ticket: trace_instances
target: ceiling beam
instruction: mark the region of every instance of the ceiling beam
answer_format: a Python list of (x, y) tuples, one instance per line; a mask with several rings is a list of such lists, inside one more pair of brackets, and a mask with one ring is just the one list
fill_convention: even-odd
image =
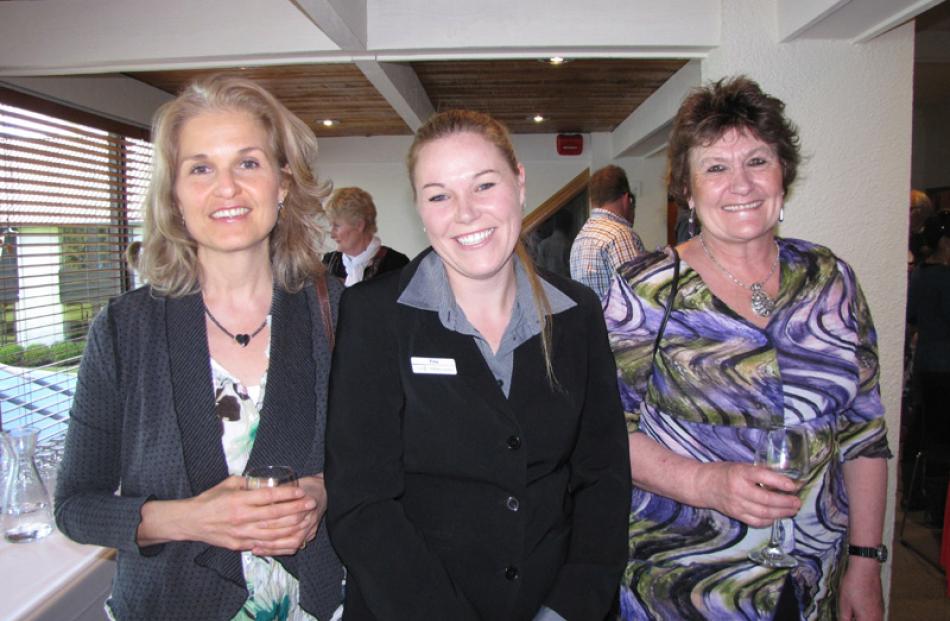
[(657, 152), (666, 145), (670, 125), (681, 103), (690, 90), (701, 85), (700, 61), (694, 60), (686, 64), (646, 100), (611, 133), (611, 148), (613, 157), (627, 156), (644, 157)]
[(356, 65), (379, 92), (403, 119), (414, 133), (434, 112), (434, 108), (425, 90), (411, 66), (403, 63), (384, 63), (368, 61), (355, 61)]
[(366, 0), (291, 0), (324, 34), (344, 51), (365, 51), (367, 47), (367, 15)]
[(798, 39), (821, 39), (846, 40), (852, 43), (864, 43), (906, 22), (944, 0), (865, 0), (858, 2), (850, 0), (778, 0), (776, 9), (780, 42), (788, 42)]

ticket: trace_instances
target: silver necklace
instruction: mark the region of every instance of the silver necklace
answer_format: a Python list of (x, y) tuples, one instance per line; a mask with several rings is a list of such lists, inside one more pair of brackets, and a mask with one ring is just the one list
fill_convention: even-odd
[(764, 290), (763, 286), (773, 275), (779, 263), (780, 253), (778, 244), (776, 241), (776, 255), (768, 273), (761, 281), (746, 285), (729, 272), (709, 251), (705, 243), (703, 234), (701, 232), (699, 237), (702, 248), (707, 258), (735, 284), (751, 291), (751, 307), (754, 313), (761, 317), (769, 317), (774, 310), (775, 302)]
[(261, 325), (252, 333), (243, 333), (233, 334), (222, 325), (212, 314), (206, 305), (203, 305), (205, 312), (214, 325), (218, 327), (221, 331), (237, 343), (243, 347), (245, 347), (249, 344), (250, 340), (259, 334), (267, 324), (267, 317), (265, 317)]

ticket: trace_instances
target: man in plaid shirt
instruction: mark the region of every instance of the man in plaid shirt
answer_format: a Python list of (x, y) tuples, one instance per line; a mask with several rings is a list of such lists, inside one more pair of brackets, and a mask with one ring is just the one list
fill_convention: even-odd
[(570, 256), (571, 278), (590, 287), (602, 298), (606, 294), (611, 279), (619, 266), (645, 251), (642, 241), (632, 228), (635, 211), (635, 198), (631, 192), (625, 172), (622, 168), (611, 165), (597, 170), (590, 179), (588, 189), (591, 212), (589, 218), (578, 233), (572, 245)]

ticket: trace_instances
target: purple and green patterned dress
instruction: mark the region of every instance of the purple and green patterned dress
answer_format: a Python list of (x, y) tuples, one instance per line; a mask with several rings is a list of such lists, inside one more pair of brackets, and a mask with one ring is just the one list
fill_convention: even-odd
[(861, 456), (886, 458), (890, 455), (879, 393), (876, 335), (867, 304), (850, 267), (825, 248), (799, 240), (780, 239), (781, 283), (775, 312), (764, 330), (746, 321), (712, 294), (700, 277), (684, 261), (680, 263), (679, 291), (654, 362), (652, 352), (673, 276), (673, 257), (658, 252), (622, 266), (604, 301), (605, 317), (618, 368), (619, 385), (630, 432), (641, 432), (676, 453), (702, 462), (725, 461), (752, 463), (755, 445), (765, 429), (778, 426), (807, 426), (812, 432), (811, 469), (800, 495), (803, 505), (786, 530), (784, 547), (800, 561), (797, 569), (771, 569), (752, 564), (746, 554), (768, 542), (769, 528), (755, 529), (716, 511), (688, 506), (633, 486), (630, 520), (630, 555), (621, 590), (621, 617), (628, 620), (715, 619), (770, 620), (786, 577), (790, 577), (804, 619), (830, 619), (836, 614), (837, 588), (848, 527), (848, 506), (842, 462)]

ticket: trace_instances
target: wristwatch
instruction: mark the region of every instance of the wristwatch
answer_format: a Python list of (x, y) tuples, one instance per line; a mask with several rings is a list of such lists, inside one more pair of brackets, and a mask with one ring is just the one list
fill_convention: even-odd
[(868, 558), (874, 559), (881, 563), (887, 562), (888, 554), (888, 548), (883, 544), (877, 547), (866, 547), (851, 545), (848, 546), (848, 551), (849, 555), (853, 555)]

